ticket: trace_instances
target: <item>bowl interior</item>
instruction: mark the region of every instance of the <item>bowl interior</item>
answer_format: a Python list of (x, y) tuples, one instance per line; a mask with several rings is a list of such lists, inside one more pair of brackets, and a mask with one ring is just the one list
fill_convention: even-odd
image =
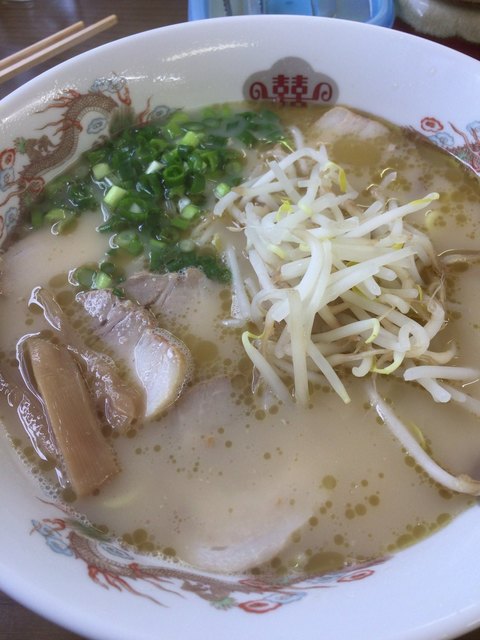
[[(0, 154), (0, 242), (7, 243), (29, 199), (84, 151), (106, 135), (111, 120), (130, 107), (143, 122), (179, 107), (193, 108), (217, 102), (276, 99), (289, 108), (302, 108), (310, 103), (347, 105), (376, 115), (431, 139), (474, 170), (480, 173), (478, 97), (480, 93), (480, 65), (473, 60), (432, 43), (386, 29), (346, 21), (285, 16), (262, 16), (211, 20), (163, 28), (128, 38), (79, 56), (25, 85), (0, 104), (2, 143)], [(26, 605), (91, 638), (153, 638), (161, 631), (168, 638), (240, 638), (247, 634), (291, 639), (292, 629), (313, 637), (447, 638), (480, 621), (477, 538), (480, 522), (476, 506), (435, 536), (388, 559), (300, 580), (274, 584), (251, 578), (214, 576), (136, 555), (104, 539), (46, 500), (2, 434), (0, 442), (0, 478), (7, 489), (0, 498), (0, 549), (0, 586)]]

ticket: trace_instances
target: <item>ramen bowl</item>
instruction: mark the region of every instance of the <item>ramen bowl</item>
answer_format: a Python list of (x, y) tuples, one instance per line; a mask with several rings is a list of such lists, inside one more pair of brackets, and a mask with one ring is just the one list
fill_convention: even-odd
[[(244, 100), (272, 100), (299, 110), (310, 104), (345, 104), (405, 128), (446, 149), (472, 171), (480, 172), (480, 64), (468, 57), (416, 37), (378, 27), (331, 19), (284, 16), (258, 16), (220, 19), (177, 25), (129, 37), (78, 56), (33, 80), (2, 101), (0, 165), (0, 241), (5, 242), (17, 224), (21, 194), (32, 197), (85, 150), (105, 136), (111, 119), (120, 108), (132, 107), (143, 122), (173, 109)], [(480, 512), (476, 504), (430, 537), (391, 556), (307, 577), (270, 581), (259, 576), (221, 576), (135, 553), (74, 518), (39, 487), (2, 431), (0, 439), (0, 586), (13, 598), (51, 620), (89, 638), (101, 640), (148, 640), (162, 636), (170, 640), (263, 637), (279, 640), (295, 637), (422, 640), (455, 637), (480, 625), (480, 555), (478, 551)]]

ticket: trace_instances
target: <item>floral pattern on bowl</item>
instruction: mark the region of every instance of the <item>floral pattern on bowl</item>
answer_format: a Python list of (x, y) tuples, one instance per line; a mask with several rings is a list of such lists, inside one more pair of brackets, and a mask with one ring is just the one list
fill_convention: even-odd
[(419, 132), (430, 141), (458, 159), (468, 167), (478, 174), (480, 174), (480, 120), (476, 120), (468, 123), (462, 128), (450, 122), (445, 123), (436, 118), (431, 116), (423, 117), (419, 124)]
[[(375, 573), (375, 567), (384, 563), (385, 558), (352, 566), (336, 571), (309, 576), (292, 574), (282, 577), (253, 576), (225, 577), (203, 573), (176, 563), (157, 563), (153, 557), (141, 556), (111, 540), (93, 527), (86, 525), (71, 517), (32, 519), (32, 531), (43, 536), (47, 545), (53, 552), (80, 560), (86, 565), (88, 576), (94, 583), (107, 589), (111, 588), (145, 598), (158, 605), (167, 606), (163, 598), (167, 594), (179, 594), (183, 591), (193, 594), (215, 608), (221, 610), (237, 608), (247, 613), (268, 613), (305, 598), (311, 590), (335, 588), (347, 583), (366, 579)], [(141, 587), (133, 586), (139, 582)]]

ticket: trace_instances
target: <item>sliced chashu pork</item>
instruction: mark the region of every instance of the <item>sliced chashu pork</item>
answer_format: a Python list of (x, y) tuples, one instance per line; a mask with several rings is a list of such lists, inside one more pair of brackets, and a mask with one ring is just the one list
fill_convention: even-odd
[(318, 119), (313, 125), (311, 132), (323, 143), (329, 143), (334, 141), (341, 137), (351, 135), (363, 140), (376, 138), (387, 135), (388, 131), (387, 127), (380, 123), (367, 117), (358, 114), (344, 107), (338, 106), (329, 110)]
[(191, 334), (200, 339), (211, 340), (212, 327), (217, 326), (221, 331), (222, 322), (218, 315), (220, 306), (219, 297), (225, 290), (225, 286), (206, 277), (203, 272), (195, 268), (190, 268), (180, 272), (164, 274), (156, 274), (145, 272), (138, 273), (128, 279), (123, 285), (127, 296), (148, 307), (159, 320), (161, 325), (170, 328), (181, 327), (183, 334)]
[(143, 410), (143, 398), (140, 390), (126, 383), (119, 374), (113, 360), (104, 354), (87, 347), (84, 341), (79, 334), (71, 325), (67, 317), (49, 290), (42, 287), (36, 287), (31, 294), (30, 302), (39, 306), (42, 310), (45, 318), (53, 329), (57, 332), (56, 338), (77, 355), (79, 361), (83, 363), (84, 373), (97, 408), (111, 427), (120, 431), (125, 431), (141, 417)]
[[(285, 455), (273, 478), (268, 474), (258, 474), (248, 464), (248, 458), (238, 453), (235, 462), (229, 462), (224, 445), (216, 442), (220, 427), (233, 424), (241, 431), (245, 425), (238, 423), (238, 399), (229, 378), (217, 377), (205, 382), (199, 383), (186, 392), (165, 418), (169, 431), (175, 434), (178, 461), (187, 466), (188, 456), (202, 456), (202, 467), (210, 470), (212, 478), (204, 477), (193, 480), (191, 489), (178, 496), (178, 510), (182, 515), (182, 523), (177, 534), (177, 543), (183, 559), (191, 564), (204, 570), (226, 573), (244, 572), (273, 558), (288, 545), (293, 533), (306, 524), (315, 511), (319, 497), (318, 491), (312, 491), (311, 478), (297, 469), (293, 460), (295, 453)], [(221, 471), (222, 481), (217, 480)], [(180, 457), (185, 451), (186, 459)]]
[(97, 290), (77, 294), (77, 300), (83, 307), (90, 319), (91, 329), (108, 349), (114, 361), (123, 365), (129, 374), (144, 392), (145, 400), (144, 418), (149, 419), (155, 417), (173, 403), (179, 396), (191, 370), (191, 357), (187, 347), (170, 332), (159, 328), (155, 317), (146, 309), (128, 300), (121, 300), (108, 290)]
[(203, 291), (208, 285), (209, 281), (201, 271), (195, 268), (190, 268), (183, 271), (161, 274), (146, 272), (141, 272), (129, 277), (124, 286), (126, 293), (141, 305), (151, 307), (154, 313), (166, 311), (174, 295), (176, 305), (181, 305), (185, 308), (197, 290)]

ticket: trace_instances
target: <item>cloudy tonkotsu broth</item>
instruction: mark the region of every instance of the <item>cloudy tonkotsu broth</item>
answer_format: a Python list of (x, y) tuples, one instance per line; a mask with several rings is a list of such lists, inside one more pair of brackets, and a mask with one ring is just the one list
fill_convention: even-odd
[[(231, 318), (230, 286), (199, 277), (175, 305), (152, 305), (160, 325), (185, 343), (193, 358), (193, 376), (177, 401), (153, 420), (133, 424), (121, 436), (114, 430), (109, 436), (121, 471), (92, 495), (76, 498), (68, 485), (57, 490), (52, 461), (41, 461), (4, 395), (0, 397), (1, 416), (11, 440), (36, 478), (96, 526), (144, 552), (159, 552), (205, 569), (224, 571), (322, 571), (388, 554), (428, 536), (473, 502), (473, 497), (456, 493), (434, 482), (397, 441), (369, 403), (365, 379), (341, 374), (352, 400), (346, 405), (326, 382), (314, 383), (307, 406), (275, 400), (252, 392), (252, 365), (242, 345), (242, 329), (225, 322)], [(309, 147), (325, 141), (330, 159), (344, 167), (350, 184), (368, 201), (367, 186), (380, 182), (383, 170), (397, 171), (397, 178), (384, 188), (388, 196), (404, 203), (437, 191), (441, 197), (413, 216), (420, 227), (428, 232), (438, 253), (451, 249), (472, 250), (468, 258), (445, 267), (448, 323), (433, 345), (441, 352), (454, 342), (459, 348), (453, 364), (473, 368), (480, 360), (476, 287), (480, 270), (473, 252), (478, 246), (480, 191), (477, 180), (452, 159), (427, 144), (415, 142), (398, 129), (381, 123), (365, 138), (365, 131), (343, 134), (336, 129), (317, 131), (314, 124), (324, 112), (314, 108), (279, 112), (286, 125), (300, 128)], [(81, 311), (66, 275), (75, 266), (97, 261), (107, 247), (108, 238), (95, 232), (100, 214), (88, 212), (69, 235), (54, 236), (47, 227), (23, 235), (4, 255), (0, 314), (4, 320), (0, 329), (0, 371), (6, 380), (18, 380), (15, 348), (20, 337), (37, 332), (59, 341), (37, 306), (27, 306), (33, 288), (43, 286), (55, 296), (75, 330), (92, 349), (109, 351), (100, 338), (92, 339), (92, 321)], [(412, 431), (437, 462), (456, 475), (480, 476), (480, 425), (477, 417), (456, 403), (435, 403), (426, 390), (392, 375), (377, 377), (378, 390)], [(218, 231), (222, 246), (240, 241), (228, 224)], [(468, 385), (468, 394), (480, 401), (478, 382)], [(141, 263), (137, 258), (129, 268), (132, 272)]]

